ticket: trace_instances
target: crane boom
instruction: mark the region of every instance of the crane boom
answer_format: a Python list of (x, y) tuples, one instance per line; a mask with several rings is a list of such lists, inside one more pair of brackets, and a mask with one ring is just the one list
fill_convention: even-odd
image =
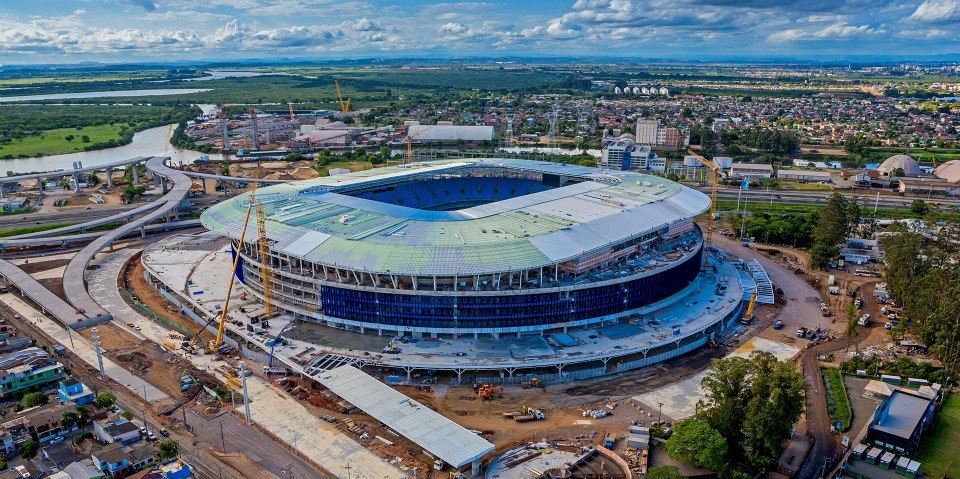
[(706, 240), (706, 245), (704, 257), (703, 269), (706, 270), (710, 257), (710, 250), (713, 244), (712, 237), (716, 212), (716, 206), (721, 168), (716, 164), (691, 150), (687, 150), (689, 154), (697, 158), (700, 162), (713, 171), (713, 182), (711, 190), (711, 200), (707, 231), (705, 236)]
[(343, 97), (338, 81), (334, 79), (335, 86), (339, 101), (342, 114), (349, 114), (350, 102), (350, 98), (344, 101)]
[(295, 117), (294, 113), (293, 104), (292, 102), (288, 102), (289, 111), (290, 117), (290, 121), (295, 121)]
[[(227, 318), (230, 297), (236, 277), (236, 273), (241, 255), (239, 249), (235, 256), (228, 285), (225, 299), (221, 310), (216, 338), (209, 348), (212, 351), (216, 351), (223, 343), (223, 335)], [(257, 181), (255, 180), (252, 187), (249, 201), (243, 224), (243, 228), (239, 238), (239, 248), (243, 247), (246, 232), (250, 217), (251, 212), (254, 207), (257, 185)], [(194, 337), (194, 339), (199, 336), (199, 332)]]
[(412, 139), (421, 135), (427, 132), (430, 128), (428, 127), (410, 136), (408, 129), (407, 144), (407, 154), (405, 164), (412, 163)]

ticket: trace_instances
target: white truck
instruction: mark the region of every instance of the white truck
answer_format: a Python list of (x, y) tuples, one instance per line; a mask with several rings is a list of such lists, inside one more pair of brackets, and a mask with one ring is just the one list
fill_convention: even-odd
[(866, 326), (870, 323), (871, 315), (869, 314), (864, 314), (858, 319), (857, 324), (860, 326)]

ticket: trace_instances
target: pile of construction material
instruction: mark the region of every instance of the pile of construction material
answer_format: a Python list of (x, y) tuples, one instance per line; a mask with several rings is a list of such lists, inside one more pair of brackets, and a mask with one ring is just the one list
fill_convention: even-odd
[(634, 425), (629, 427), (629, 433), (627, 439), (627, 443), (628, 447), (636, 449), (640, 451), (649, 449), (650, 435), (650, 431), (648, 427), (636, 426)]
[(595, 419), (598, 419), (606, 417), (610, 414), (604, 409), (587, 409), (582, 412), (583, 417), (591, 417)]

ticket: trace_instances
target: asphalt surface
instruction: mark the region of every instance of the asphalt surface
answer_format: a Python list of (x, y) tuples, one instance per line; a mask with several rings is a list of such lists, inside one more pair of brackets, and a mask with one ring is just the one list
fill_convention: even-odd
[[(829, 413), (817, 355), (841, 349), (845, 344), (838, 342), (826, 342), (804, 350), (801, 356), (804, 376), (807, 382), (805, 415), (808, 423), (808, 430), (814, 441), (812, 448), (804, 465), (795, 477), (802, 479), (821, 478), (840, 455), (836, 440), (830, 429)], [(715, 244), (730, 253), (749, 261), (755, 259), (759, 261), (775, 285), (784, 291), (787, 302), (780, 315), (786, 323), (785, 328), (788, 332), (801, 326), (812, 328), (822, 325), (823, 320), (819, 310), (820, 294), (801, 277), (794, 274), (760, 253), (721, 235), (714, 235)]]

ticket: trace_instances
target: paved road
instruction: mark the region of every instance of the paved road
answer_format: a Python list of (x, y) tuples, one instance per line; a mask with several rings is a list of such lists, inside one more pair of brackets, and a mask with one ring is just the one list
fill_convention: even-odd
[[(830, 430), (830, 422), (825, 393), (817, 355), (843, 348), (840, 342), (827, 342), (805, 350), (802, 355), (803, 373), (807, 382), (805, 415), (808, 423), (809, 433), (814, 439), (814, 444), (807, 460), (796, 477), (800, 479), (809, 479), (822, 477), (823, 471), (829, 471), (829, 465), (824, 466), (825, 461), (832, 462), (837, 456), (837, 445), (835, 437)], [(746, 260), (758, 260), (776, 286), (783, 290), (788, 301), (780, 315), (787, 324), (785, 328), (788, 332), (802, 326), (813, 328), (821, 324), (822, 318), (819, 311), (820, 294), (800, 277), (782, 267), (774, 261), (757, 252), (721, 235), (714, 235), (714, 242), (723, 249)]]

